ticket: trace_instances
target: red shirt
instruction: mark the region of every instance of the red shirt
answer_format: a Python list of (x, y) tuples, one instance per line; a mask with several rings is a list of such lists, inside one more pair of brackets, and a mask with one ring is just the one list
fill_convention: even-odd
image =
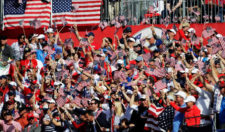
[(195, 105), (194, 104), (192, 108), (189, 108), (185, 107), (187, 108), (182, 108), (176, 105), (175, 102), (172, 102), (170, 103), (172, 107), (176, 110), (181, 112), (185, 114), (184, 117), (185, 115), (185, 121), (187, 125), (187, 126), (191, 126), (195, 127), (199, 125), (200, 125), (200, 121), (201, 119), (200, 115), (200, 111), (198, 107)]
[(4, 102), (5, 96), (9, 91), (9, 86), (7, 85), (3, 87), (0, 87), (0, 92), (4, 93), (3, 94), (2, 100), (0, 101)]

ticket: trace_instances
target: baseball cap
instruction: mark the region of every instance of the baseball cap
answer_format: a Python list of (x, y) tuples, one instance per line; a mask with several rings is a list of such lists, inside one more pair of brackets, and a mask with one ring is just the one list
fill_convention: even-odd
[(13, 81), (9, 83), (11, 86), (16, 86), (17, 88), (17, 83)]
[(53, 29), (52, 28), (48, 28), (50, 29), (47, 29), (47, 33), (54, 33)]
[(134, 38), (131, 37), (127, 40), (130, 42), (136, 42)]
[(187, 31), (190, 33), (196, 33), (195, 29), (193, 28), (189, 28)]
[(29, 95), (28, 93), (26, 97), (29, 101), (33, 96), (33, 94), (31, 93)]
[(184, 101), (185, 103), (190, 102), (196, 102), (196, 98), (193, 96), (188, 96)]
[(117, 60), (117, 64), (124, 64), (124, 61), (122, 59), (118, 59), (120, 60)]
[(182, 91), (179, 91), (174, 95), (179, 96), (180, 96), (185, 99), (187, 95), (186, 93)]
[(94, 37), (95, 36), (93, 32), (89, 32), (86, 36), (88, 37), (93, 36)]
[(126, 92), (126, 94), (131, 95), (134, 93), (132, 91), (128, 89)]
[(176, 35), (176, 31), (174, 29), (170, 29), (167, 31), (172, 32)]
[(49, 100), (47, 100), (47, 102), (52, 104), (53, 102), (55, 104), (56, 103), (55, 100), (51, 99)]
[(127, 33), (132, 32), (132, 31), (131, 27), (126, 27), (123, 31), (123, 33)]
[(141, 95), (140, 98), (140, 100), (145, 100), (146, 99), (146, 95)]
[(36, 38), (41, 39), (45, 39), (45, 35), (41, 34)]
[(224, 37), (220, 34), (216, 34), (216, 37), (219, 38)]
[(143, 57), (142, 56), (138, 56), (135, 60), (139, 62), (143, 60)]
[(56, 86), (61, 85), (63, 84), (59, 81), (58, 81), (54, 82), (55, 87)]

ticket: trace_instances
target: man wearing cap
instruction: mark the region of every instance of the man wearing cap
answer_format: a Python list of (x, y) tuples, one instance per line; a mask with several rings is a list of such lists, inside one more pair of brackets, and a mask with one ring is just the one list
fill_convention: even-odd
[(38, 34), (31, 34), (29, 38), (29, 49), (30, 47), (33, 51), (34, 50), (38, 49), (37, 43), (38, 41), (37, 36), (38, 38)]
[(54, 37), (54, 32), (53, 28), (48, 28), (46, 32), (48, 39), (47, 41), (50, 42), (52, 38), (53, 39), (55, 36)]
[(176, 34), (176, 31), (173, 29), (169, 29), (168, 31), (167, 29), (166, 40), (165, 38), (163, 42), (167, 47), (172, 44), (174, 43), (172, 42), (176, 42), (175, 38), (174, 38)]
[(124, 38), (126, 41), (127, 41), (129, 37), (130, 39), (132, 31), (131, 27), (126, 27), (123, 31), (123, 36), (120, 40), (120, 44), (125, 44)]
[(198, 92), (198, 96), (199, 96), (196, 102), (196, 106), (200, 109), (202, 118), (201, 119), (201, 125), (203, 125), (202, 130), (206, 131), (210, 131), (210, 132), (212, 131), (211, 122), (211, 116), (210, 118), (211, 111), (211, 107), (210, 109), (212, 98), (212, 93), (208, 91), (209, 90), (204, 87), (201, 88), (196, 85), (193, 83), (187, 78), (186, 77), (187, 83), (187, 84), (193, 88)]
[(60, 118), (56, 118), (54, 117), (58, 115), (58, 111), (56, 107), (56, 103), (55, 100), (51, 99), (50, 99), (47, 101), (49, 105), (49, 108), (43, 119), (43, 123), (44, 125), (43, 130), (46, 131), (50, 131), (55, 132), (57, 129), (58, 128), (62, 126), (62, 124), (60, 120), (58, 119)]
[(188, 128), (188, 131), (194, 131), (199, 127), (200, 123), (200, 121), (201, 117), (199, 108), (195, 105), (196, 99), (194, 96), (187, 96), (187, 98), (183, 101), (186, 103), (187, 107), (183, 108), (180, 107), (175, 104), (175, 102), (170, 102), (170, 105), (176, 110), (180, 112), (184, 113), (185, 121)]
[(5, 36), (1, 36), (0, 41), (0, 60), (4, 66), (7, 65), (7, 61), (10, 59), (8, 58), (15, 59), (15, 55), (14, 51), (7, 43), (7, 37)]
[[(173, 132), (178, 132), (180, 128), (181, 124), (182, 126), (183, 117), (184, 119), (184, 114), (178, 111), (175, 111), (175, 113), (173, 123)], [(186, 93), (182, 91), (178, 91), (175, 95), (176, 97), (176, 101), (181, 108), (185, 108), (186, 106), (185, 102), (184, 104), (184, 100), (186, 97)]]
[(82, 38), (79, 34), (77, 25), (76, 24), (72, 27), (75, 29), (75, 34), (77, 38), (80, 42), (80, 43), (83, 42), (88, 44), (87, 47), (83, 47), (85, 46), (81, 47), (83, 48), (83, 51), (86, 55), (86, 52), (90, 52), (90, 51), (94, 52), (100, 48), (97, 44), (94, 43), (95, 34), (92, 32), (90, 32), (84, 36), (88, 38)]

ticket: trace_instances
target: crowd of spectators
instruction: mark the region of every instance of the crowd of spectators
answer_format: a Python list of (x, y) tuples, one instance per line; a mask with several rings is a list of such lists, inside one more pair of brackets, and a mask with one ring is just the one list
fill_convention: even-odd
[[(51, 28), (48, 29), (46, 34), (32, 34), (28, 37), (24, 34), (19, 35), (18, 41), (12, 44), (7, 44), (7, 36), (1, 35), (0, 44), (1, 68), (10, 64), (10, 74), (0, 76), (0, 122), (1, 130), (7, 132), (24, 131), (29, 131), (34, 130), (48, 132), (76, 131), (81, 132), (100, 132), (107, 131), (124, 132), (151, 131), (178, 132), (179, 130), (192, 132), (201, 130), (205, 132), (212, 132), (214, 128), (221, 129), (225, 129), (225, 41), (223, 36), (210, 27), (206, 27), (203, 32), (203, 37), (197, 37), (194, 30), (187, 21), (183, 20), (178, 29), (167, 29), (161, 37), (156, 34), (154, 25), (149, 28), (152, 30), (153, 35), (140, 40), (131, 37), (132, 31), (131, 27), (127, 27), (123, 30), (122, 39), (115, 35), (118, 44), (113, 43), (111, 36), (103, 38), (103, 40), (95, 40), (95, 33), (89, 32), (84, 36), (80, 36), (76, 25), (73, 26), (77, 38), (80, 42), (79, 47), (74, 47), (73, 39), (67, 38), (64, 43), (60, 38), (59, 32), (55, 31)], [(101, 47), (97, 49), (95, 43), (97, 41), (102, 41)]]

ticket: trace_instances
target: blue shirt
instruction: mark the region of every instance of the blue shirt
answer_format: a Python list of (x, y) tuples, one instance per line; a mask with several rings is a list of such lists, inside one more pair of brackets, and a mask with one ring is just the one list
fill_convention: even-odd
[(221, 107), (219, 115), (219, 120), (220, 124), (224, 124), (225, 122), (225, 98), (224, 96), (221, 103)]
[[(175, 114), (173, 122), (173, 132), (178, 132), (181, 124), (184, 118), (184, 113), (178, 112), (180, 111), (175, 111)], [(179, 107), (184, 108), (186, 107), (186, 106), (185, 102), (184, 104)]]

